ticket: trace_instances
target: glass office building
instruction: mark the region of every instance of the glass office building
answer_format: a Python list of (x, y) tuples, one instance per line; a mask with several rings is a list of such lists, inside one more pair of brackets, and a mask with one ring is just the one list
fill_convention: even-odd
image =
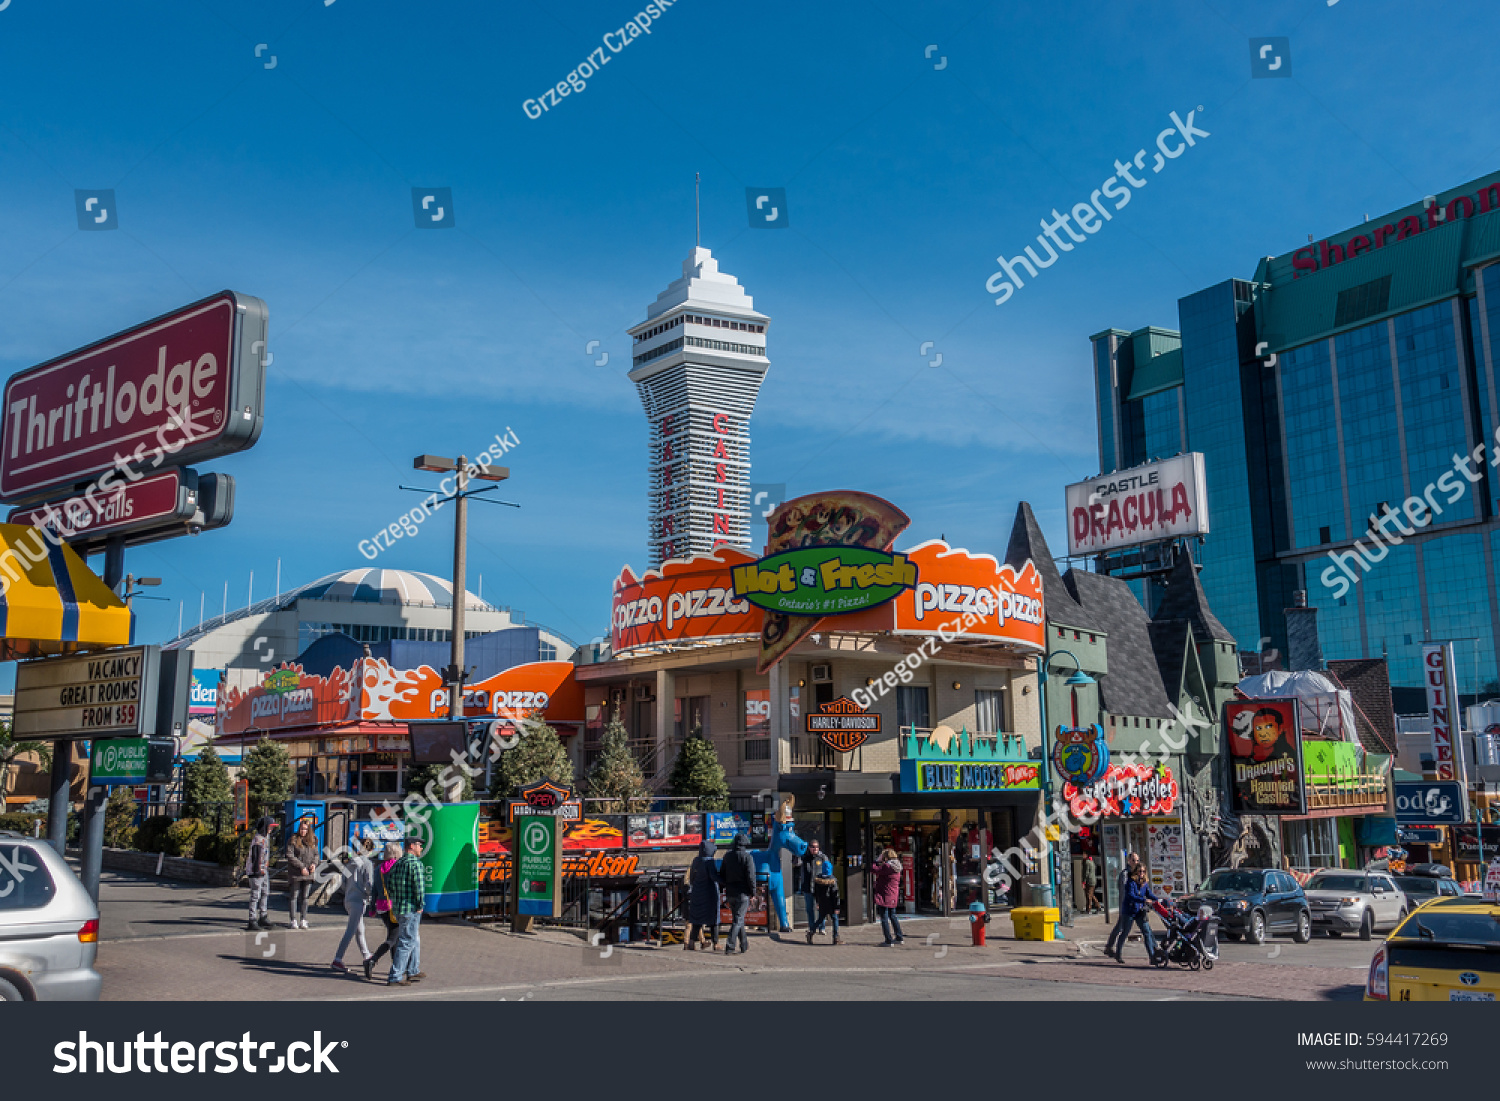
[[(1108, 330), (1093, 337), (1101, 470), (1106, 473), (1187, 450), (1204, 452), (1211, 532), (1194, 551), (1208, 598), (1242, 650), (1286, 649), (1284, 611), (1299, 588), (1317, 608), (1325, 657), (1387, 657), (1394, 686), (1420, 687), (1421, 644), (1429, 640), (1453, 641), (1461, 693), (1496, 688), (1500, 629), (1495, 560), (1500, 551), (1497, 376), (1500, 372), (1500, 172), (1260, 263), (1252, 279), (1228, 279), (1179, 300), (1177, 329)], [(1154, 563), (1138, 553), (1102, 563), (1113, 574), (1149, 573)]]

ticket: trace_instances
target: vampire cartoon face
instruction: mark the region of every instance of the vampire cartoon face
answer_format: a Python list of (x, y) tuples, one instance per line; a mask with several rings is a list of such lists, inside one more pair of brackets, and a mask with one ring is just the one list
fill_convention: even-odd
[(1263, 708), (1255, 712), (1251, 727), (1251, 739), (1253, 743), (1253, 756), (1256, 761), (1262, 761), (1272, 756), (1277, 746), (1284, 738), (1284, 730), (1282, 717), (1275, 709)]

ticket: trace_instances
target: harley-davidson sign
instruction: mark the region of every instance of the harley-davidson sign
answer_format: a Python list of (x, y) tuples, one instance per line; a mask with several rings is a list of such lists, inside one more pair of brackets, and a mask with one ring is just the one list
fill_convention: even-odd
[(850, 752), (863, 744), (872, 733), (879, 733), (881, 729), (881, 715), (867, 711), (846, 696), (819, 706), (818, 711), (805, 715), (805, 726), (808, 734), (818, 736), (831, 748), (840, 752)]
[(262, 300), (227, 291), (10, 377), (5, 387), (3, 435), (0, 439), (0, 499), (25, 500), (84, 481), (113, 467), (134, 465), (166, 437), (176, 440), (186, 432), (190, 441), (173, 456), (180, 466), (249, 448), (261, 431), (268, 313)]

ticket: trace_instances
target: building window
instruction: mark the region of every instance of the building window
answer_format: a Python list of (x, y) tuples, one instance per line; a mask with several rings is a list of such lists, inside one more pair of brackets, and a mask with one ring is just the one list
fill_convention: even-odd
[(555, 661), (557, 658), (557, 649), (555, 645), (543, 639), (539, 639), (538, 656), (538, 661)]
[(1283, 841), (1285, 854), (1292, 867), (1305, 872), (1321, 867), (1341, 867), (1336, 819), (1324, 818), (1283, 823)]
[(1005, 692), (992, 689), (975, 689), (975, 706), (976, 712), (975, 733), (1001, 733), (1008, 729), (1005, 712)]
[(930, 718), (927, 686), (899, 686), (897, 690), (897, 723), (899, 728), (906, 729), (914, 726), (920, 730), (930, 730)]
[(709, 723), (710, 717), (710, 696), (696, 696), (695, 697), (677, 698), (674, 703), (676, 740), (681, 743), (689, 734), (700, 734), (707, 739), (710, 735)]
[(1319, 530), (1320, 544), (1327, 544), (1331, 542), (1331, 530), (1329, 526), (1322, 526)]

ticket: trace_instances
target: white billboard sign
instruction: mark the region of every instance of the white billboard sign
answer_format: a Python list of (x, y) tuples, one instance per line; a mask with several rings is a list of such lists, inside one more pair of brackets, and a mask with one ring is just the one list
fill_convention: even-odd
[(114, 738), (151, 734), (155, 726), (159, 646), (122, 648), (81, 655), (24, 662), (17, 665), (13, 725), (17, 739)]
[(1203, 454), (1194, 452), (1097, 477), (1066, 487), (1069, 556), (1089, 555), (1164, 540), (1208, 534), (1209, 529)]

